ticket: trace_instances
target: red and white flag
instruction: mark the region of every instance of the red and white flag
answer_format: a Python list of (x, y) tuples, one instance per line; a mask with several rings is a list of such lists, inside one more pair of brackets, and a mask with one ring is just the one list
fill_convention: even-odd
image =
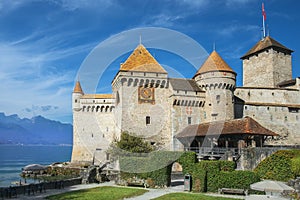
[(262, 11), (263, 19), (266, 20), (266, 13), (264, 7), (264, 3), (262, 3)]

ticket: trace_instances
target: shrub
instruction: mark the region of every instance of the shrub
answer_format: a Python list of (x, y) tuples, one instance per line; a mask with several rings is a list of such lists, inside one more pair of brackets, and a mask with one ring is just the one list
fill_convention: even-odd
[(236, 163), (231, 161), (219, 161), (220, 166), (220, 170), (222, 171), (226, 171), (229, 172), (234, 171), (236, 167)]
[(155, 186), (169, 186), (171, 179), (171, 171), (173, 162), (179, 157), (180, 153), (178, 152), (158, 151), (160, 152), (154, 152), (147, 155), (141, 156), (135, 155), (137, 156), (120, 156), (120, 163), (121, 175), (121, 179), (126, 180), (131, 178), (136, 177), (145, 181), (148, 180), (150, 181), (149, 185), (154, 187)]
[(183, 169), (183, 173), (186, 174), (191, 174), (194, 168), (194, 164), (197, 163), (197, 156), (195, 152), (187, 151), (185, 152), (181, 155), (177, 161), (182, 167)]
[(291, 169), (293, 173), (294, 177), (296, 177), (300, 175), (300, 157), (295, 157), (297, 158), (293, 158), (291, 161)]
[(298, 150), (280, 150), (273, 154), (269, 157), (265, 159), (256, 167), (254, 171), (258, 174), (260, 178), (281, 181), (287, 181), (292, 178), (294, 178), (294, 174), (292, 170), (292, 159), (298, 156), (300, 151)]
[(260, 180), (259, 176), (255, 173), (251, 171), (242, 171), (222, 172), (222, 171), (212, 176), (208, 176), (208, 191), (213, 192), (217, 192), (218, 188), (222, 188), (226, 187), (229, 188), (246, 189), (250, 189), (250, 185), (253, 183), (260, 181)]

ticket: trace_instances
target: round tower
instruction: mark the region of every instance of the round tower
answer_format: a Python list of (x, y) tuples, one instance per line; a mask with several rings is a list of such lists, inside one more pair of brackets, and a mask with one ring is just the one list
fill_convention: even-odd
[(73, 111), (79, 111), (80, 109), (80, 99), (82, 95), (83, 97), (84, 93), (83, 92), (79, 81), (77, 81), (74, 88), (72, 95), (72, 107)]
[(236, 84), (236, 74), (233, 70), (221, 57), (216, 51), (213, 51), (204, 63), (197, 72), (194, 77), (194, 79), (199, 87), (206, 91), (206, 99), (204, 109), (204, 116), (205, 122), (214, 121), (229, 120), (234, 118), (234, 92)]

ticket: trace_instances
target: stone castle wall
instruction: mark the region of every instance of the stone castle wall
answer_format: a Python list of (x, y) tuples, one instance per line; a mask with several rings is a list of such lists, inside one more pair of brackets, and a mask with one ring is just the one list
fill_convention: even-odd
[(235, 95), (239, 98), (243, 100), (243, 110), (239, 112), (243, 112), (243, 117), (249, 116), (256, 120), (263, 126), (279, 134), (280, 136), (279, 138), (275, 138), (275, 140), (268, 141), (269, 144), (276, 145), (289, 145), (300, 144), (300, 101), (299, 96), (300, 92), (298, 90), (276, 89), (264, 89), (236, 88)]
[(292, 79), (291, 55), (283, 54), (285, 53), (278, 52), (272, 49), (270, 49), (253, 56), (248, 59), (243, 59), (243, 87), (276, 87), (280, 82)]
[(174, 91), (174, 95), (172, 97), (173, 105), (171, 109), (171, 130), (172, 138), (174, 139), (172, 143), (173, 145), (173, 150), (183, 150), (183, 146), (174, 136), (188, 126), (188, 125), (197, 124), (201, 123), (205, 121), (205, 116), (203, 115), (204, 111), (205, 101), (205, 93), (203, 92), (187, 91)]
[(195, 79), (200, 88), (204, 89), (206, 96), (204, 110), (205, 118), (205, 122), (225, 120), (229, 120), (234, 118), (234, 111), (233, 92), (235, 88), (235, 74), (228, 72), (217, 71), (213, 72), (209, 72), (198, 75)]
[[(132, 77), (131, 73), (125, 77), (123, 76), (119, 77), (122, 81), (122, 89), (117, 91), (120, 97), (120, 101), (117, 107), (119, 114), (121, 114), (121, 123), (120, 129), (123, 131), (128, 131), (129, 133), (133, 133), (146, 139), (153, 144), (166, 147), (168, 149), (170, 149), (170, 131), (170, 124), (171, 107), (172, 103), (170, 97), (172, 93), (169, 89), (167, 79), (163, 77), (153, 77), (153, 73), (147, 73), (148, 76), (139, 77), (139, 76)], [(141, 87), (151, 88), (154, 92), (154, 101), (148, 102), (140, 102), (139, 95), (140, 86)], [(149, 122), (148, 124), (146, 118), (149, 118)]]
[[(81, 99), (81, 109), (78, 111), (73, 110), (73, 141), (72, 162), (96, 162), (98, 163), (105, 162), (106, 155), (106, 151), (110, 144), (116, 136), (116, 130), (114, 114), (114, 106), (111, 99), (106, 99), (106, 104), (104, 104), (103, 100), (91, 99)], [(98, 104), (100, 100), (103, 104)]]

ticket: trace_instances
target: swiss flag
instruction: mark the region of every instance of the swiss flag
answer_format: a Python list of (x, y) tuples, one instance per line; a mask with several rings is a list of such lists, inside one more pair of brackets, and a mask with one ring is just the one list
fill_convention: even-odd
[(262, 14), (265, 21), (266, 19), (266, 13), (264, 7), (264, 3), (262, 3)]

